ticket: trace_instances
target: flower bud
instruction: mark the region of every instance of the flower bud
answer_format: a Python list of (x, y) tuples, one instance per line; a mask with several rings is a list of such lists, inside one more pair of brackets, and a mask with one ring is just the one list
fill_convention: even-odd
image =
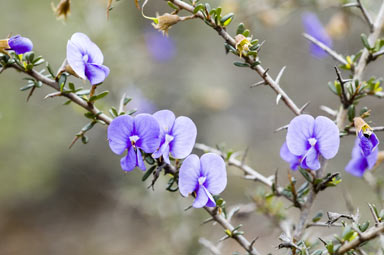
[(16, 54), (23, 54), (32, 50), (33, 46), (33, 44), (31, 40), (27, 38), (23, 37), (19, 35), (17, 35), (8, 39), (8, 43), (7, 41), (9, 47), (6, 49), (9, 49), (14, 50)]
[(51, 4), (52, 8), (58, 19), (59, 18), (63, 17), (65, 21), (70, 13), (71, 0), (61, 0), (57, 6), (56, 8), (52, 2)]
[(168, 31), (171, 27), (171, 26), (176, 24), (182, 19), (177, 15), (166, 13), (165, 14), (161, 16), (157, 16), (156, 19), (152, 19), (155, 21), (152, 24), (154, 28), (162, 32), (164, 36), (165, 35), (168, 35)]

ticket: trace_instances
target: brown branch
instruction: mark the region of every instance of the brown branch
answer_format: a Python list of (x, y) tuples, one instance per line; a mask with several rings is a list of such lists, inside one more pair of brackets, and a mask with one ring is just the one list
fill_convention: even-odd
[[(261, 65), (255, 65), (255, 61), (248, 57), (243, 55), (242, 57), (245, 62), (249, 64), (251, 69), (255, 70), (265, 82), (268, 85), (274, 90), (277, 95), (281, 95), (281, 98), (286, 105), (295, 115), (301, 115), (300, 109), (293, 101), (285, 92), (285, 91), (281, 89), (279, 83), (271, 77)], [(210, 20), (206, 20), (202, 13), (198, 12), (195, 16), (206, 22), (217, 31), (220, 36), (230, 45), (236, 49), (236, 43), (235, 39), (228, 34), (226, 30), (222, 27), (217, 25)], [(169, 0), (181, 9), (185, 10), (193, 14), (194, 8), (193, 6), (180, 0)]]

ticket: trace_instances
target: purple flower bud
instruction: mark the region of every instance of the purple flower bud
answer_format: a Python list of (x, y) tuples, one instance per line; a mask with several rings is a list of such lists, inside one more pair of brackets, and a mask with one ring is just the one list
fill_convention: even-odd
[(31, 40), (27, 38), (23, 37), (19, 35), (15, 35), (17, 36), (11, 36), (13, 37), (9, 38), (8, 42), (10, 49), (15, 51), (16, 54), (23, 54), (32, 50), (33, 48), (33, 44)]
[(146, 170), (142, 155), (141, 150), (147, 153), (153, 153), (159, 146), (160, 141), (159, 137), (160, 133), (160, 128), (158, 123), (155, 118), (148, 114), (140, 114), (134, 117), (127, 115), (123, 115), (116, 118), (112, 121), (108, 128), (108, 138), (110, 147), (113, 152), (119, 155), (128, 150), (127, 155), (121, 159), (121, 166), (124, 171), (131, 171), (137, 166), (143, 170)]
[(109, 68), (103, 65), (103, 60), (104, 58), (102, 53), (98, 46), (89, 39), (87, 35), (78, 32), (72, 35), (71, 39), (67, 42), (67, 59), (68, 63), (72, 69), (80, 78), (84, 79), (88, 79), (92, 85), (101, 84), (109, 74), (110, 71)]
[(361, 130), (356, 138), (354, 147), (352, 151), (352, 158), (347, 165), (345, 169), (348, 173), (358, 177), (362, 177), (365, 171), (373, 168), (377, 160), (378, 156), (378, 149), (377, 149), (379, 142), (377, 136), (373, 133), (369, 135), (364, 135)]
[(225, 162), (219, 155), (212, 153), (206, 153), (199, 159), (198, 155), (193, 154), (187, 157), (180, 168), (179, 173), (179, 189), (181, 194), (185, 197), (194, 192), (196, 198), (192, 206), (196, 208), (200, 208), (204, 206), (215, 207), (216, 205), (215, 201), (212, 195), (217, 195), (225, 189), (227, 182), (227, 176)]
[(300, 166), (306, 169), (317, 170), (321, 167), (319, 159), (321, 155), (324, 159), (331, 159), (337, 154), (339, 147), (340, 140), (339, 135), (339, 130), (332, 120), (326, 117), (320, 116), (315, 119), (309, 115), (300, 115), (293, 119), (288, 126), (286, 141), (286, 149), (284, 144), (280, 152), (282, 158), (291, 164), (291, 169), (297, 169), (298, 160), (300, 162)]
[(176, 47), (174, 42), (171, 38), (164, 36), (160, 33), (157, 31), (152, 30), (146, 34), (145, 38), (147, 49), (150, 54), (153, 58), (155, 60), (161, 62), (166, 62), (172, 59), (176, 54)]
[[(332, 40), (315, 14), (310, 12), (305, 12), (302, 16), (303, 25), (304, 25), (305, 32), (313, 37), (327, 46), (331, 48), (332, 46)], [(328, 55), (327, 54), (327, 53), (322, 49), (318, 46), (312, 43), (311, 42), (310, 49), (311, 55), (318, 58), (322, 58)]]
[(153, 158), (158, 158), (161, 156), (163, 156), (164, 161), (169, 164), (169, 152), (175, 159), (182, 159), (186, 157), (191, 153), (196, 140), (197, 132), (196, 126), (190, 118), (182, 116), (175, 118), (174, 113), (168, 110), (162, 110), (152, 114), (160, 124), (160, 137), (161, 141), (159, 150), (153, 154)]

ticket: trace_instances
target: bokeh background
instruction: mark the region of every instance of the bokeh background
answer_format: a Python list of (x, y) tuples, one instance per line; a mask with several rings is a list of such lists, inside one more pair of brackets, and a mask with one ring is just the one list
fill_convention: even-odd
[[(106, 127), (99, 125), (89, 132), (90, 142), (86, 145), (78, 143), (68, 151), (68, 146), (75, 135), (87, 122), (83, 115), (84, 111), (75, 105), (63, 106), (64, 99), (58, 98), (43, 100), (44, 96), (53, 91), (47, 87), (37, 90), (30, 101), (26, 102), (27, 93), (18, 89), (24, 85), (23, 76), (11, 69), (0, 74), (0, 255), (76, 254), (208, 254), (208, 250), (199, 244), (198, 239), (204, 237), (215, 242), (225, 234), (219, 226), (199, 225), (208, 215), (202, 210), (183, 210), (192, 203), (192, 198), (182, 198), (179, 194), (165, 191), (167, 179), (163, 177), (155, 184), (155, 192), (147, 188), (151, 181), (141, 182), (142, 172), (137, 170), (125, 174), (120, 168), (120, 157), (110, 151), (106, 138)], [(114, 3), (109, 21), (106, 17), (106, 0), (72, 0), (72, 11), (67, 22), (57, 20), (51, 8), (50, 1), (36, 0), (1, 0), (0, 5), (0, 37), (6, 38), (9, 33), (30, 37), (34, 43), (34, 51), (45, 58), (56, 71), (66, 56), (66, 43), (74, 32), (84, 32), (101, 48), (111, 72), (101, 89), (110, 90), (110, 95), (97, 106), (105, 110), (112, 106), (117, 106), (123, 93), (134, 98), (127, 108), (151, 113), (160, 109), (171, 109), (177, 115), (185, 115), (193, 119), (198, 128), (197, 142), (213, 146), (224, 143), (228, 150), (248, 150), (247, 163), (269, 177), (279, 168), (281, 184), (286, 183), (288, 166), (278, 155), (286, 132), (273, 133), (275, 129), (288, 123), (294, 115), (281, 103), (277, 106), (274, 92), (266, 86), (250, 89), (250, 85), (260, 80), (257, 74), (246, 68), (235, 67), (232, 63), (238, 60), (234, 55), (225, 55), (222, 39), (199, 19), (180, 23), (170, 30), (168, 40), (152, 28), (150, 21), (143, 18), (132, 0), (122, 0)], [(343, 12), (338, 1), (291, 1), (209, 0), (212, 6), (222, 5), (224, 12), (235, 12), (237, 16), (227, 30), (233, 34), (239, 21), (251, 29), (254, 37), (265, 41), (260, 55), (263, 66), (270, 68), (270, 74), (275, 77), (283, 66), (288, 66), (280, 83), (283, 88), (299, 106), (311, 101), (306, 111), (313, 115), (328, 115), (320, 110), (320, 104), (338, 109), (338, 98), (329, 91), (327, 83), (336, 79), (333, 67), (337, 64), (331, 58), (317, 59), (310, 55), (308, 42), (301, 35), (303, 31), (301, 15), (304, 11), (312, 11), (318, 14), (323, 24), (329, 23), (333, 17)], [(323, 192), (312, 210), (347, 212), (344, 195), (349, 194), (355, 206), (359, 207), (364, 217), (368, 217), (367, 202), (380, 203), (371, 189), (364, 181), (350, 176), (343, 170), (350, 157), (354, 137), (342, 138), (341, 147), (337, 157), (329, 162), (328, 171), (340, 171), (344, 181), (337, 187)], [(279, 254), (286, 252), (277, 250), (279, 231), (261, 212), (255, 211), (234, 220), (234, 224), (243, 223), (247, 239), (259, 238), (255, 246), (263, 253)], [(349, 55), (361, 49), (360, 33), (368, 31), (358, 12), (348, 11), (346, 27), (335, 34), (334, 47), (340, 54)], [(263, 189), (262, 184), (245, 181), (238, 169), (228, 168), (229, 182), (223, 195), (228, 205), (247, 204)], [(382, 125), (384, 121), (382, 109), (383, 102), (376, 98), (366, 98), (360, 103), (372, 109), (372, 125)], [(165, 1), (149, 1), (145, 11), (151, 17), (169, 10)], [(383, 75), (382, 59), (366, 68), (365, 78)], [(242, 250), (230, 239), (223, 244), (224, 255)], [(371, 13), (375, 13), (378, 1), (363, 1)], [(297, 220), (297, 209), (284, 207), (284, 213)], [(90, 84), (75, 80), (77, 86), (88, 88)], [(318, 230), (330, 234), (331, 230), (313, 229), (311, 236)], [(303, 180), (297, 175), (299, 184)]]

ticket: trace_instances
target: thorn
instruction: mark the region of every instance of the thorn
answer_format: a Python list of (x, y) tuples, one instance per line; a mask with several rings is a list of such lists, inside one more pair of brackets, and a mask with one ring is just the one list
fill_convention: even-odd
[(51, 93), (45, 96), (44, 99), (44, 100), (50, 98), (60, 96), (63, 94), (60, 92), (54, 92), (52, 93)]
[(241, 160), (241, 166), (243, 166), (247, 155), (249, 150), (249, 147), (247, 147), (245, 151)]
[(276, 104), (277, 106), (282, 96), (281, 94), (278, 94), (276, 98)]
[(256, 87), (262, 85), (266, 85), (266, 83), (263, 79), (262, 81), (260, 81), (251, 85), (250, 88)]
[(344, 8), (353, 7), (357, 7), (360, 5), (357, 3), (348, 3), (341, 6)]
[(31, 97), (32, 96), (34, 91), (35, 91), (36, 87), (35, 86), (31, 88), (33, 89), (31, 89), (29, 94), (26, 100), (28, 102)]
[(283, 130), (287, 129), (289, 125), (288, 123), (287, 125), (285, 125), (283, 126), (278, 128), (274, 131), (275, 133), (280, 131)]
[(77, 141), (80, 137), (81, 136), (76, 135), (69, 146), (68, 149), (71, 149), (72, 147)]
[(192, 208), (194, 206), (191, 205), (187, 207), (183, 210), (186, 211)]
[(374, 209), (374, 205), (369, 203), (368, 204), (369, 208), (371, 213), (373, 217), (375, 222), (375, 226), (377, 227), (380, 222), (378, 218)]
[(323, 105), (322, 106), (321, 104), (320, 109), (332, 116), (336, 117), (337, 115), (337, 111), (330, 108), (330, 107)]
[(286, 66), (284, 66), (280, 71), (276, 78), (275, 82), (278, 84), (279, 84), (281, 78), (286, 68)]
[(269, 70), (269, 68), (267, 68), (264, 72), (262, 76), (265, 78), (266, 77)]
[(300, 109), (300, 113), (304, 113), (302, 112), (307, 108), (310, 103), (310, 101), (306, 102)]

